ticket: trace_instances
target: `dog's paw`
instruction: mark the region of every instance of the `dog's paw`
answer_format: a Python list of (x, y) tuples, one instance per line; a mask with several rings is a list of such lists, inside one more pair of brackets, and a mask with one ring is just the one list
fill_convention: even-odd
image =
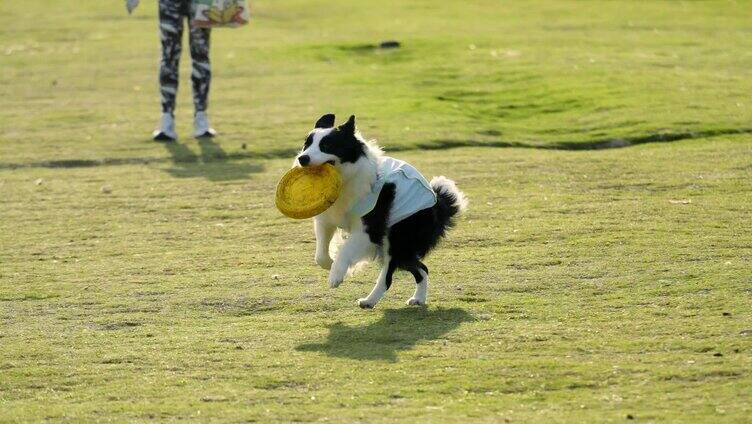
[(424, 300), (413, 297), (406, 302), (408, 306), (425, 306), (427, 302)]
[(375, 305), (375, 303), (370, 301), (366, 298), (360, 298), (362, 299), (358, 299), (357, 304), (360, 308), (365, 309), (373, 309)]
[(330, 288), (334, 289), (338, 287), (343, 281), (344, 280), (344, 276), (342, 275), (338, 275), (338, 274), (334, 272), (330, 272), (329, 278), (328, 280)]
[(348, 268), (340, 266), (334, 264), (331, 269), (329, 273), (329, 277), (328, 281), (331, 288), (337, 288), (344, 280), (347, 274)]
[(316, 256), (315, 260), (317, 264), (318, 265), (322, 268), (326, 270), (330, 270), (333, 263), (333, 261), (328, 255), (326, 256)]

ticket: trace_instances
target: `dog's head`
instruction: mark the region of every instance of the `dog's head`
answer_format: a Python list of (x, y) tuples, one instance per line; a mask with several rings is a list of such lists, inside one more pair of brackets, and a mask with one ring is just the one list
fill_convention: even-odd
[(315, 123), (314, 128), (307, 136), (302, 150), (296, 158), (296, 162), (302, 166), (318, 166), (329, 163), (337, 167), (349, 164), (353, 164), (366, 155), (367, 147), (356, 132), (355, 115), (351, 116), (344, 124), (335, 127), (335, 114), (325, 114)]

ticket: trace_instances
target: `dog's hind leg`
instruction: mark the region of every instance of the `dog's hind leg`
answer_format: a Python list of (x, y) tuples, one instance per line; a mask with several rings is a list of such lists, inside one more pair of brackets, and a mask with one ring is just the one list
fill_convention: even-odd
[(357, 301), (358, 306), (365, 309), (373, 308), (376, 304), (383, 296), (385, 292), (389, 289), (392, 283), (394, 271), (396, 270), (396, 262), (387, 256), (385, 256), (383, 262), (382, 268), (375, 285), (371, 292), (366, 298), (362, 298)]
[(416, 281), (416, 287), (415, 292), (411, 298), (407, 302), (408, 305), (427, 305), (428, 273), (428, 268), (423, 263), (417, 260), (409, 266), (405, 267), (405, 269), (412, 273)]

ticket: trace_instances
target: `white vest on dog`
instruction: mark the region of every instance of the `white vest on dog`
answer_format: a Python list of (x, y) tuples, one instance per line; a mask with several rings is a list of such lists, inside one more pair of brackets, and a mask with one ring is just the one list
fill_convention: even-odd
[(371, 186), (371, 192), (359, 200), (351, 210), (357, 216), (362, 217), (371, 211), (375, 206), (384, 184), (392, 182), (395, 186), (395, 197), (390, 210), (388, 225), (390, 227), (406, 218), (423, 209), (433, 207), (437, 201), (437, 196), (428, 182), (419, 171), (404, 161), (385, 156), (380, 163), (375, 183)]

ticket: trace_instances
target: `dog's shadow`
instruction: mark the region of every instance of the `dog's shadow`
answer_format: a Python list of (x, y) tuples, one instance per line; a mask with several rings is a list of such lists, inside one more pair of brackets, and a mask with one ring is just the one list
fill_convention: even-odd
[(329, 356), (365, 360), (381, 360), (393, 362), (397, 361), (397, 352), (410, 349), (420, 341), (434, 340), (456, 328), (462, 323), (475, 320), (465, 310), (458, 308), (445, 309), (441, 308), (404, 308), (385, 310), (380, 320), (363, 326), (347, 326), (339, 322), (331, 325), (327, 340), (323, 343), (304, 344), (297, 347), (296, 351), (321, 352)]

